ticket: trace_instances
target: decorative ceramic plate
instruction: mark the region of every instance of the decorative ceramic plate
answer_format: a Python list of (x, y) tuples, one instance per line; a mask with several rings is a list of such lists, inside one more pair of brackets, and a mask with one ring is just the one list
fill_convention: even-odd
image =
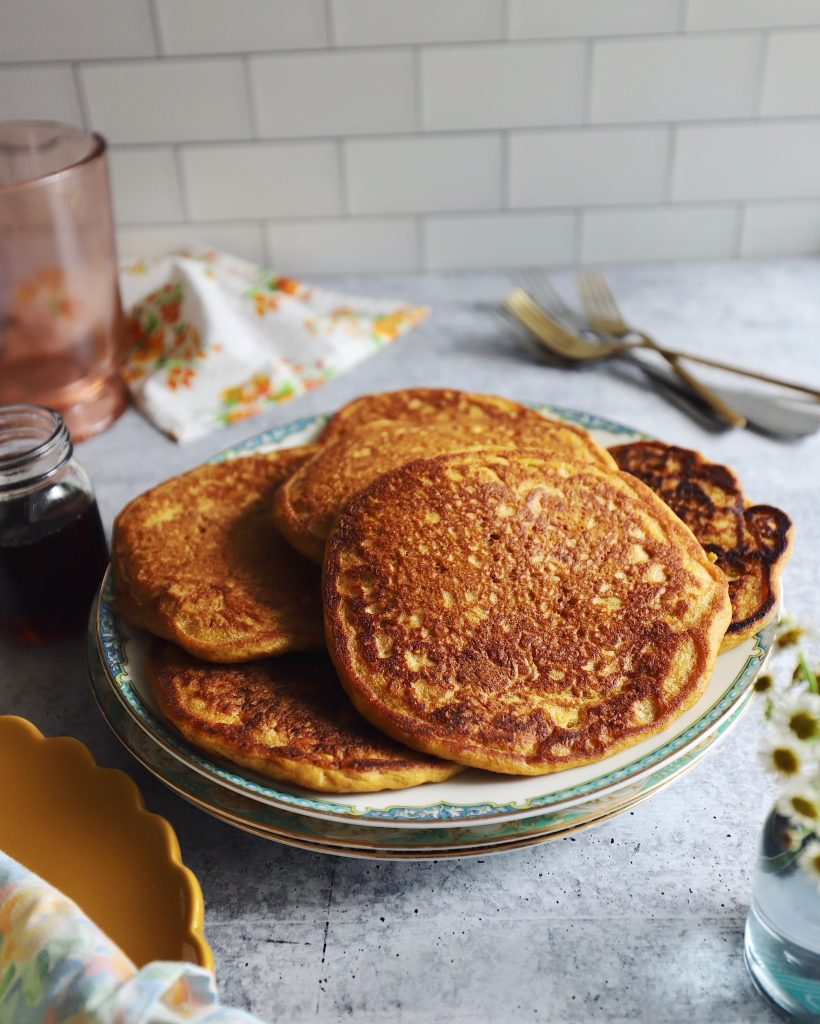
[[(496, 775), (471, 769), (448, 781), (400, 791), (330, 796), (276, 783), (193, 749), (168, 727), (155, 707), (144, 669), (147, 636), (120, 619), (113, 597), (112, 582), (109, 572), (102, 586), (97, 627), (99, 648), (118, 697), (132, 718), (158, 743), (187, 766), (218, 785), (280, 809), (325, 819), (372, 826), (410, 828), (451, 828), (455, 822), (468, 826), (510, 820), (564, 809), (611, 794), (646, 778), (688, 753), (730, 716), (740, 700), (747, 695), (771, 648), (773, 625), (719, 657), (712, 676), (700, 700), (660, 733), (596, 763), (543, 776), (519, 777)], [(302, 419), (251, 438), (215, 456), (213, 462), (314, 441), (328, 417), (318, 416)], [(590, 414), (538, 404), (539, 412), (586, 427), (604, 446), (647, 436), (634, 429)]]
[(135, 783), (123, 772), (99, 767), (84, 744), (70, 737), (46, 738), (31, 722), (15, 716), (0, 717), (0, 848), (71, 898), (139, 967), (153, 960), (187, 960), (213, 969), (213, 957), (203, 933), (203, 898), (197, 879), (182, 863), (177, 837), (167, 820), (146, 811)]
[(537, 835), (545, 835), (622, 811), (653, 794), (694, 766), (714, 743), (729, 731), (751, 704), (752, 693), (748, 693), (725, 719), (690, 751), (642, 779), (617, 791), (613, 796), (595, 798), (562, 810), (497, 822), (434, 829), (373, 827), (369, 825), (328, 820), (287, 811), (242, 795), (194, 771), (156, 742), (125, 710), (116, 695), (112, 681), (102, 666), (100, 654), (89, 636), (88, 669), (94, 695), (109, 726), (138, 761), (178, 794), (205, 811), (239, 826), (264, 833), (270, 838), (288, 838), (323, 846), (380, 851), (388, 858), (392, 852), (455, 850), (479, 845), (483, 848)]
[(222, 821), (258, 837), (310, 852), (355, 859), (418, 861), (479, 857), (483, 858), (489, 855), (512, 852), (566, 837), (604, 823), (623, 811), (638, 805), (648, 798), (647, 794), (612, 812), (563, 828), (501, 843), (457, 849), (423, 850), (412, 849), (387, 852), (317, 843), (288, 836), (278, 835), (264, 829), (252, 826), (210, 810), (212, 815)]

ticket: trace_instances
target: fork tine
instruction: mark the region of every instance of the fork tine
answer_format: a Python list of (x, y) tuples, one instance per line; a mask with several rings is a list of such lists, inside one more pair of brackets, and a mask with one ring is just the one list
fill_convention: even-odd
[(588, 293), (592, 300), (593, 305), (601, 317), (617, 322), (622, 322), (624, 319), (619, 308), (613, 292), (605, 275), (600, 272), (593, 272), (582, 277), (581, 282), (587, 281)]
[(506, 299), (506, 306), (514, 316), (522, 322), (538, 339), (542, 343), (563, 357), (575, 361), (601, 358), (602, 349), (588, 349), (583, 340), (552, 318), (521, 288), (515, 288)]
[(545, 271), (532, 268), (527, 275), (529, 287), (526, 289), (535, 301), (552, 315), (559, 319), (572, 324), (577, 315), (570, 308), (552, 283)]
[(589, 319), (593, 320), (593, 314), (598, 312), (597, 305), (592, 289), (590, 275), (583, 273), (576, 278), (576, 284), (581, 301), (582, 308)]
[(492, 308), (492, 314), (498, 326), (503, 329), (505, 333), (510, 333), (541, 361), (556, 368), (565, 368), (569, 365), (567, 360), (562, 358), (542, 342), (512, 314), (504, 306)]

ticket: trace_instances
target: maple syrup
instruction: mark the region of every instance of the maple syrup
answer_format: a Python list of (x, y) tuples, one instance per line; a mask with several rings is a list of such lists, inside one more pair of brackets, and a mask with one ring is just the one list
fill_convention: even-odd
[(0, 407), (0, 639), (28, 643), (43, 643), (81, 632), (86, 624), (92, 600), (109, 559), (101, 519), (88, 476), (74, 458), (70, 436), (58, 413), (40, 407), (20, 405)]

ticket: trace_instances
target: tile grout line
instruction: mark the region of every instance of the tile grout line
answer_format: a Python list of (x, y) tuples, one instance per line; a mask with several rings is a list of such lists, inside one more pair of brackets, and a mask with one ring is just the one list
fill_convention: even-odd
[(83, 128), (87, 131), (92, 131), (92, 123), (88, 101), (82, 77), (80, 63), (74, 61), (71, 65), (71, 72), (74, 86), (77, 97)]
[(327, 41), (325, 49), (334, 49), (338, 48), (338, 34), (333, 0), (324, 0), (324, 6), (326, 35)]
[[(391, 219), (403, 219), (411, 222), (420, 217), (432, 222), (438, 218), (465, 219), (503, 213), (522, 215), (616, 212), (630, 213), (662, 211), (672, 209), (723, 210), (734, 209), (738, 200), (724, 199), (669, 201), (647, 203), (597, 203), (580, 206), (576, 204), (512, 207), (507, 210), (496, 208), (474, 208), (467, 210), (420, 210), (361, 212), (348, 214), (347, 219), (369, 222)], [(318, 224), (344, 219), (340, 214), (300, 215), (290, 217), (281, 215), (256, 217), (194, 218), (183, 221), (176, 220), (154, 221), (119, 221), (117, 227), (124, 230), (157, 229), (170, 229), (187, 226), (196, 226), (217, 229), (221, 227), (247, 227), (259, 224), (291, 226)], [(818, 195), (803, 195), (796, 197), (756, 197), (740, 200), (744, 205), (767, 206), (771, 205), (800, 207), (806, 204), (820, 204)]]
[(247, 55), (243, 55), (242, 60), (243, 80), (252, 142), (260, 139), (261, 130), (260, 126), (259, 112), (251, 65), (251, 58)]
[(677, 154), (678, 132), (677, 126), (673, 124), (670, 127), (670, 133), (667, 145), (667, 160), (664, 178), (664, 185), (665, 203), (674, 204), (674, 191), (675, 165)]
[(588, 40), (584, 49), (585, 60), (584, 77), (584, 94), (582, 98), (582, 114), (581, 119), (584, 126), (592, 126), (593, 77), (596, 42), (590, 39)]
[(172, 150), (176, 175), (183, 215), (184, 223), (193, 223), (192, 219), (189, 199), (186, 184), (186, 180), (183, 169), (181, 147), (179, 144), (172, 144)]
[(501, 41), (508, 42), (512, 40), (512, 0), (503, 0), (501, 31)]
[[(681, 33), (676, 27), (661, 31), (643, 32), (532, 37), (511, 39), (427, 40), (420, 44), (410, 40), (403, 42), (336, 44), (334, 48), (344, 52), (401, 49), (415, 44), (437, 49), (467, 50), (487, 46), (502, 48), (509, 43), (525, 46), (549, 46), (573, 42), (577, 43), (611, 41), (634, 42), (678, 38)], [(171, 53), (92, 57), (30, 58), (0, 62), (4, 68), (19, 68), (52, 64), (69, 64), (77, 60), (89, 64), (124, 64), (165, 60), (184, 62), (208, 59), (236, 58), (246, 55), (291, 56), (328, 53), (328, 45), (259, 49), (210, 51), (203, 53)], [(685, 33), (688, 38), (735, 36), (757, 34), (764, 30), (759, 26), (741, 26), (730, 28), (688, 29)], [(816, 22), (778, 25), (776, 31), (820, 30), (820, 17)]]
[(147, 0), (148, 11), (158, 58), (164, 56), (165, 48), (161, 30), (161, 26), (157, 4), (157, 0)]
[(573, 211), (575, 217), (573, 246), (574, 244), (575, 265), (582, 266), (583, 256), (583, 245), (584, 209), (580, 207)]
[(772, 34), (770, 30), (766, 30), (762, 35), (760, 50), (758, 73), (756, 102), (755, 103), (755, 114), (761, 122), (769, 120), (764, 118), (763, 108), (765, 97), (765, 89), (771, 44), (771, 38)]
[(336, 176), (339, 202), (340, 215), (345, 217), (350, 215), (350, 205), (349, 182), (347, 159), (347, 152), (344, 138), (338, 138), (336, 146), (337, 170)]
[(719, 129), (748, 127), (793, 126), (815, 129), (820, 125), (820, 115), (802, 113), (761, 118), (757, 116), (686, 119), (682, 120), (597, 122), (591, 125), (578, 122), (542, 126), (498, 125), (487, 127), (425, 129), (415, 132), (409, 131), (357, 132), (346, 135), (324, 134), (204, 139), (188, 139), (120, 140), (110, 144), (112, 148), (146, 148), (161, 147), (176, 143), (191, 149), (262, 145), (280, 147), (318, 144), (343, 140), (353, 142), (387, 143), (418, 139), (450, 138), (454, 140), (497, 136), (499, 132), (510, 131), (521, 135), (548, 137), (560, 133), (588, 132), (590, 136), (609, 132), (654, 131), (673, 128), (700, 129)]
[(258, 229), (261, 234), (262, 248), (262, 253), (267, 267), (276, 269), (276, 246), (273, 241), (272, 225), (261, 218), (258, 222)]
[(424, 104), (422, 74), (422, 59), (420, 46), (414, 46), (411, 50), (412, 72), (413, 78), (414, 136), (423, 132), (424, 118)]
[(741, 258), (745, 228), (745, 203), (741, 202), (736, 203), (736, 215), (737, 217), (735, 227), (734, 250), (734, 258), (737, 259)]
[(500, 182), (501, 188), (501, 210), (510, 210), (512, 205), (511, 182), (511, 130), (504, 130), (501, 134), (501, 161), (500, 174), (501, 178)]

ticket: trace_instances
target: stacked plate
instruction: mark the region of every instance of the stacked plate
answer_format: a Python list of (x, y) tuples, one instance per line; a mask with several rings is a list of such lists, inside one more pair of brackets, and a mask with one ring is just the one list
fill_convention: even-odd
[[(697, 703), (662, 732), (600, 762), (539, 777), (502, 776), (471, 769), (445, 782), (371, 794), (319, 794), (275, 782), (190, 747), (164, 720), (156, 706), (144, 670), (147, 636), (120, 619), (108, 574), (91, 617), (88, 641), (88, 667), (93, 690), (101, 711), (115, 733), (136, 758), (169, 787), (206, 812), (241, 829), (281, 843), (318, 852), (361, 858), (428, 859), (485, 855), (512, 850), (561, 837), (602, 822), (638, 804), (687, 771), (725, 735), (749, 706), (753, 681), (767, 662), (772, 642), (773, 625), (719, 658), (705, 693)], [(313, 441), (326, 419), (313, 417), (261, 434), (217, 456), (214, 461)], [(606, 446), (643, 436), (630, 428), (586, 414), (539, 405), (543, 413), (581, 425)]]

